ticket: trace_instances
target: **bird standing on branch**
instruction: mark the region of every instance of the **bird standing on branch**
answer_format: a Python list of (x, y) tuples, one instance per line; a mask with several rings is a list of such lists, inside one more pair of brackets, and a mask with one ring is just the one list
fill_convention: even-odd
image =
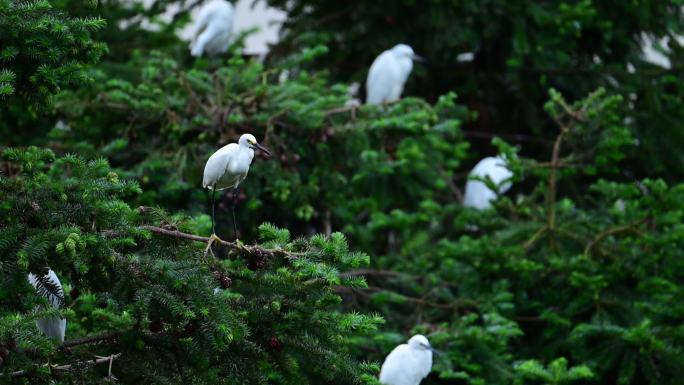
[(491, 202), (497, 198), (498, 194), (504, 194), (511, 186), (509, 179), (514, 175), (506, 166), (505, 158), (498, 156), (496, 157), (487, 157), (481, 160), (469, 173), (469, 177), (489, 178), (498, 188), (498, 192), (490, 189), (483, 181), (473, 179), (467, 181), (465, 189), (464, 200), (464, 206), (474, 208), (480, 210), (484, 210), (491, 207)]
[(202, 56), (205, 53), (212, 56), (222, 54), (227, 52), (231, 38), (234, 19), (234, 8), (232, 4), (224, 0), (214, 0), (202, 8), (195, 22), (193, 38), (190, 44), (191, 56), (196, 57)]
[[(55, 309), (59, 309), (62, 305), (64, 301), (64, 293), (61, 283), (56, 274), (53, 270), (49, 269), (46, 275), (38, 276), (30, 272), (28, 275), (28, 282), (35, 288), (39, 295), (44, 296)], [(37, 328), (47, 337), (56, 339), (63, 343), (66, 329), (66, 319), (54, 317), (49, 318), (43, 318), (35, 320)]]
[(429, 343), (426, 337), (422, 335), (414, 335), (406, 344), (402, 344), (396, 347), (386, 358), (381, 368), (379, 379), (380, 383), (386, 385), (419, 385), (422, 380), (428, 375), (431, 370), (432, 364), (432, 353), (437, 352)]
[(269, 150), (257, 143), (256, 138), (250, 134), (243, 134), (239, 139), (238, 143), (231, 143), (223, 147), (210, 156), (204, 168), (203, 183), (203, 187), (212, 190), (212, 235), (209, 242), (219, 239), (216, 235), (215, 228), (215, 195), (217, 190), (222, 190), (230, 188), (233, 190), (233, 198), (232, 211), (234, 230), (236, 239), (238, 238), (238, 234), (235, 216), (235, 206), (237, 202), (237, 194), (239, 185), (247, 176), (254, 154), (255, 149), (261, 150), (269, 156), (272, 156)]
[(367, 93), (366, 100), (366, 104), (382, 104), (386, 102), (399, 100), (407, 79), (412, 70), (413, 65), (413, 61), (426, 61), (421, 57), (416, 55), (410, 46), (403, 44), (398, 44), (391, 49), (383, 52), (375, 59), (370, 68), (366, 84), (366, 89)]

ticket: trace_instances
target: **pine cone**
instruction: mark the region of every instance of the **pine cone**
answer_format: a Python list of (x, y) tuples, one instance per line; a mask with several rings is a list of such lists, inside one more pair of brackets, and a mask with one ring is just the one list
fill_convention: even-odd
[(232, 286), (232, 280), (225, 274), (219, 271), (214, 271), (213, 274), (214, 277), (217, 281), (222, 289), (226, 289)]
[(275, 336), (272, 336), (269, 341), (268, 344), (268, 350), (272, 351), (276, 351), (279, 352), (283, 350), (284, 346), (282, 342)]
[(251, 270), (257, 270), (263, 268), (265, 265), (265, 259), (263, 254), (261, 250), (257, 249), (254, 249), (248, 256), (249, 261), (248, 262), (248, 268)]

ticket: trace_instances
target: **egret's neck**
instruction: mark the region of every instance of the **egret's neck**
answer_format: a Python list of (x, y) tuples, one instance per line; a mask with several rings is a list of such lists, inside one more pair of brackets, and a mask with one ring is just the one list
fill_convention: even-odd
[(239, 156), (240, 158), (247, 157), (253, 157), (254, 153), (254, 151), (252, 148), (247, 145), (240, 145), (239, 148)]
[(411, 58), (405, 57), (403, 57), (398, 60), (399, 65), (401, 69), (401, 74), (404, 79), (408, 78), (408, 77), (412, 70), (413, 64), (413, 62)]

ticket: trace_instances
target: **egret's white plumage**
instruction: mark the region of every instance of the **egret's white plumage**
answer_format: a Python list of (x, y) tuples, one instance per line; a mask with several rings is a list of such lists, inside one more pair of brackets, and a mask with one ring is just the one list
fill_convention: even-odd
[(225, 0), (213, 0), (204, 6), (200, 11), (194, 26), (193, 38), (190, 44), (191, 55), (195, 57), (201, 56), (205, 53), (209, 55), (217, 55), (225, 53), (228, 49), (230, 43), (234, 21), (234, 8), (232, 4)]
[(431, 370), (432, 364), (432, 349), (426, 337), (422, 335), (416, 335), (409, 339), (408, 344), (402, 344), (396, 347), (386, 358), (381, 368), (379, 379), (380, 383), (387, 385), (418, 385), (428, 375)]
[[(205, 165), (203, 177), (203, 187), (212, 190), (212, 230), (215, 236), (214, 223), (215, 223), (214, 212), (214, 205), (215, 191), (229, 188), (233, 189), (235, 194), (240, 183), (245, 179), (254, 156), (254, 149), (258, 149), (264, 152), (270, 156), (270, 152), (265, 148), (256, 142), (256, 138), (250, 134), (244, 134), (239, 138), (238, 143), (231, 143), (223, 147), (210, 156)], [(237, 238), (237, 228), (234, 215), (233, 217), (235, 232)]]
[[(39, 330), (48, 337), (57, 339), (62, 343), (64, 340), (66, 328), (66, 319), (54, 317), (50, 318), (43, 318), (36, 320), (36, 324)], [(56, 274), (53, 270), (49, 269), (48, 273), (43, 277), (46, 279), (59, 290), (56, 294), (50, 293), (46, 295), (47, 300), (54, 308), (59, 309), (61, 301), (58, 296), (64, 297), (62, 286), (60, 281)], [(31, 285), (38, 290), (39, 282), (37, 276), (32, 273), (28, 273), (28, 280)]]
[[(506, 161), (500, 156), (496, 157), (487, 157), (481, 160), (470, 172), (469, 177), (476, 176), (482, 178), (489, 177), (498, 187), (499, 193), (504, 194), (511, 186), (511, 181), (505, 181), (514, 175), (506, 166)], [(491, 207), (491, 202), (497, 197), (497, 193), (493, 191), (483, 182), (479, 180), (468, 180), (466, 184), (464, 200), (464, 206), (482, 210), (487, 209)]]
[(406, 81), (413, 68), (413, 61), (420, 58), (416, 55), (410, 46), (403, 44), (398, 44), (391, 49), (383, 52), (375, 59), (370, 68), (367, 79), (366, 86), (367, 95), (366, 100), (366, 104), (378, 104), (399, 99), (403, 90)]
[(237, 188), (242, 181), (246, 178), (254, 155), (254, 147), (257, 143), (256, 138), (250, 134), (243, 134), (237, 143), (231, 143), (223, 147), (210, 156), (205, 165), (203, 179), (203, 188), (221, 190), (231, 188)]

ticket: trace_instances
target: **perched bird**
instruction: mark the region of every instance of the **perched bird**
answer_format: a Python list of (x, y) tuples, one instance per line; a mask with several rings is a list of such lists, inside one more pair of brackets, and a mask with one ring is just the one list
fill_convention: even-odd
[(200, 11), (194, 26), (193, 38), (190, 44), (191, 56), (196, 57), (202, 56), (205, 53), (212, 56), (222, 54), (227, 52), (230, 42), (234, 20), (234, 8), (232, 4), (225, 0), (213, 0), (204, 6)]
[(215, 216), (214, 212), (215, 202), (215, 194), (217, 190), (233, 189), (233, 220), (235, 235), (237, 239), (237, 227), (235, 219), (235, 206), (238, 188), (239, 184), (246, 178), (254, 155), (254, 149), (259, 149), (271, 157), (271, 154), (269, 150), (257, 143), (256, 138), (250, 134), (243, 134), (239, 139), (238, 143), (231, 143), (223, 147), (210, 156), (205, 165), (203, 179), (203, 187), (212, 190), (212, 239), (218, 239), (215, 233)]
[[(500, 156), (495, 157), (487, 157), (481, 160), (470, 172), (469, 177), (491, 178), (489, 179), (498, 186), (498, 192), (502, 194), (506, 192), (511, 186), (511, 182), (506, 180), (510, 178), (513, 174), (506, 166), (505, 159)], [(491, 202), (497, 197), (497, 193), (493, 191), (481, 180), (468, 180), (465, 187), (464, 206), (482, 210), (487, 209), (491, 207)]]
[(405, 44), (398, 44), (391, 49), (383, 52), (375, 59), (370, 68), (366, 84), (367, 95), (366, 100), (366, 104), (380, 104), (390, 101), (398, 100), (400, 97), (407, 79), (412, 70), (413, 65), (413, 61), (425, 61), (422, 57), (416, 55), (411, 47)]
[(380, 383), (387, 385), (418, 385), (430, 372), (432, 365), (432, 353), (437, 351), (430, 346), (426, 337), (422, 335), (415, 335), (409, 339), (407, 344), (402, 344), (396, 347), (386, 358), (381, 368), (379, 379)]
[[(60, 281), (54, 271), (49, 269), (47, 274), (39, 277), (30, 272), (28, 275), (28, 281), (34, 287), (38, 293), (46, 298), (54, 308), (59, 309), (64, 300), (64, 292)], [(66, 319), (62, 318), (53, 317), (49, 318), (43, 318), (36, 320), (36, 324), (39, 330), (48, 337), (57, 339), (61, 342), (64, 341), (66, 326)]]

